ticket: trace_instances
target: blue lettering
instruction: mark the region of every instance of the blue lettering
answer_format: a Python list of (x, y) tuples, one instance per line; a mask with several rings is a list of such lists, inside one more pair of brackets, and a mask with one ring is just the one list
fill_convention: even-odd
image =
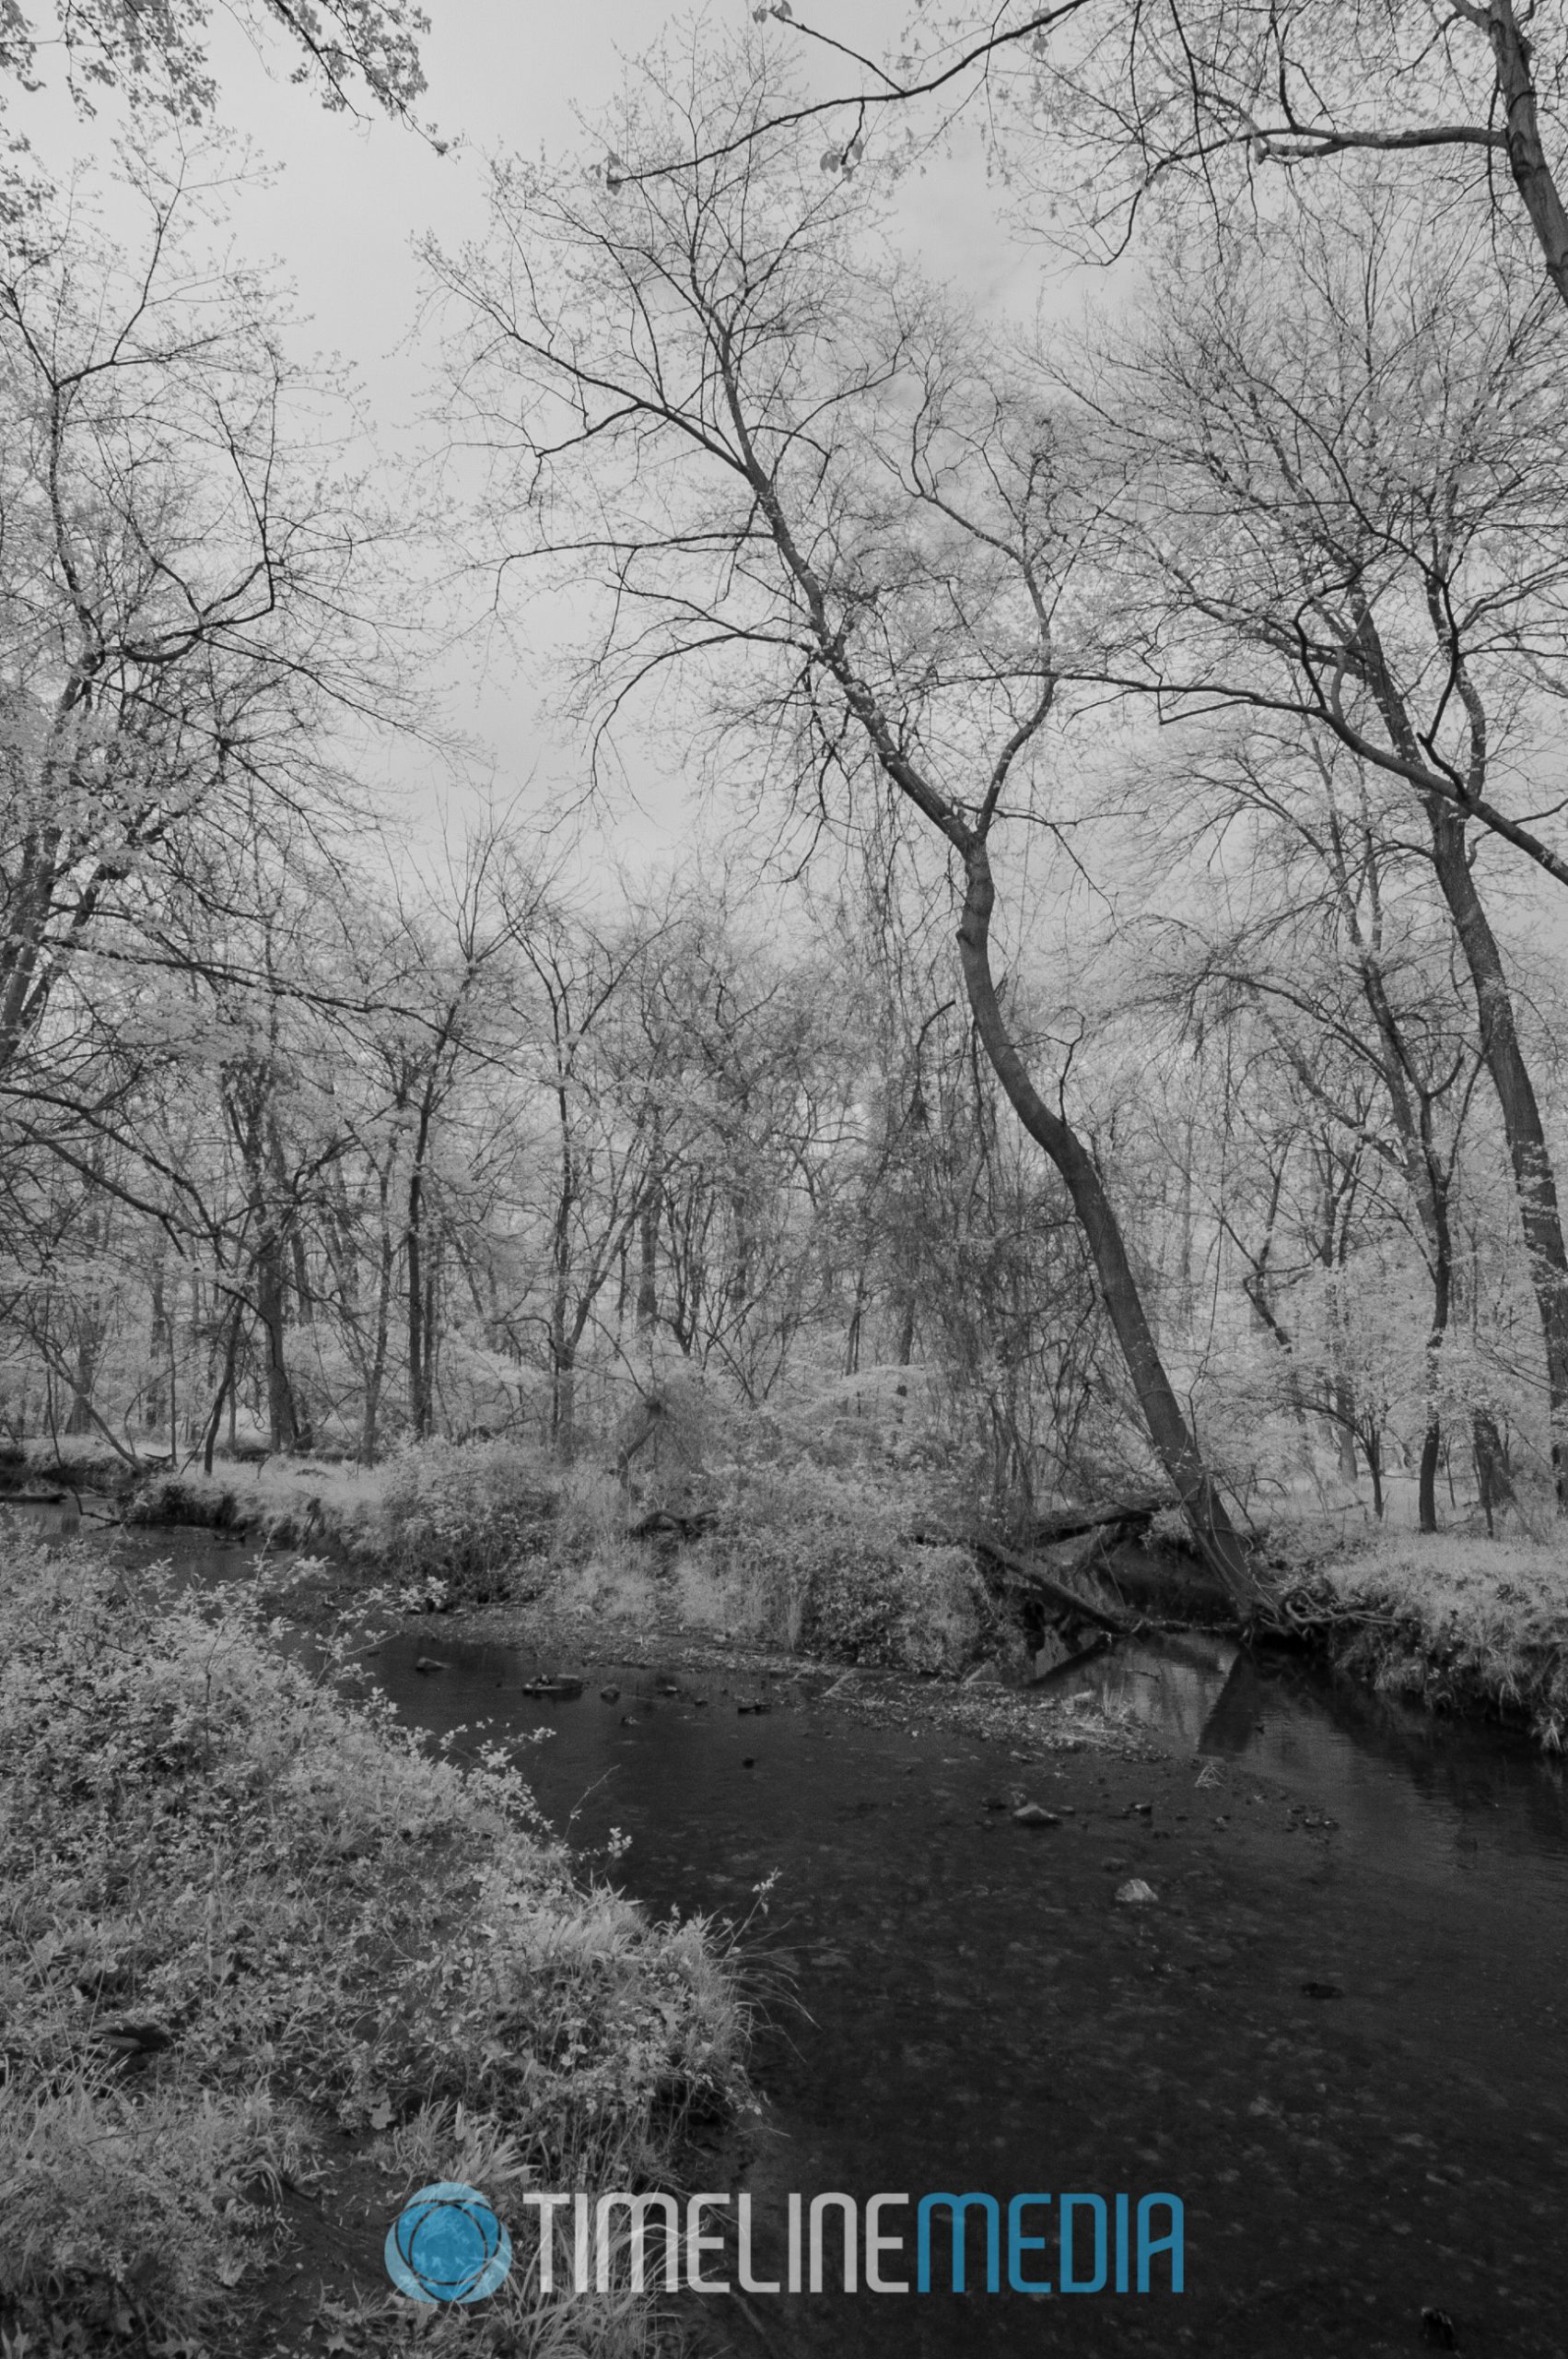
[[(1171, 2292), (1179, 2294), (1184, 2291), (1184, 2210), (1180, 2199), (1166, 2193), (1154, 2193), (1140, 2199), (1137, 2216), (1137, 2289), (1140, 2294), (1150, 2291), (1150, 2261), (1155, 2254), (1164, 2252), (1170, 2255)], [(1153, 2206), (1164, 2206), (1170, 2220), (1169, 2232), (1162, 2237), (1151, 2238), (1148, 2233)]]
[(1048, 2193), (1016, 2194), (1010, 2201), (1008, 2214), (1008, 2282), (1010, 2290), (1019, 2293), (1049, 2294), (1053, 2291), (1050, 2281), (1031, 2282), (1024, 2279), (1021, 2271), (1021, 2257), (1025, 2251), (1044, 2251), (1047, 2241), (1045, 2236), (1026, 2236), (1022, 2233), (1022, 2212), (1025, 2205), (1048, 2205), (1052, 2199)]
[(930, 2214), (938, 2204), (949, 2207), (953, 2235), (953, 2290), (960, 2294), (965, 2290), (965, 2233), (966, 2211), (972, 2206), (982, 2206), (986, 2219), (987, 2243), (987, 2292), (1000, 2291), (1000, 2214), (998, 2201), (989, 2194), (967, 2192), (962, 2196), (942, 2191), (921, 2197), (918, 2210), (917, 2291), (927, 2294), (930, 2289)]
[[(1096, 2293), (1105, 2288), (1107, 2272), (1107, 2212), (1104, 2198), (1087, 2193), (1069, 2193), (1060, 2198), (1060, 2281), (1062, 2293)], [(1092, 2210), (1094, 2224), (1094, 2272), (1092, 2280), (1080, 2281), (1074, 2274), (1073, 2236), (1073, 2212), (1081, 2208)]]

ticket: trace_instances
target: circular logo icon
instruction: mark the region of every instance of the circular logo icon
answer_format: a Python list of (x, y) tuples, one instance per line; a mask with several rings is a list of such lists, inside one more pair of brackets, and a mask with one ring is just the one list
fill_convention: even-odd
[(461, 2182), (437, 2182), (421, 2189), (406, 2204), (387, 2234), (383, 2256), (390, 2278), (401, 2293), (421, 2303), (475, 2303), (497, 2291), (511, 2268), (512, 2248), (507, 2229), (479, 2190)]

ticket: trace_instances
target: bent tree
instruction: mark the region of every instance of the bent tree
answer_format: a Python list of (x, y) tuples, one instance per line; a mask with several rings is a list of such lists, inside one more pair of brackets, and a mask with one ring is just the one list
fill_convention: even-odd
[(781, 90), (758, 48), (645, 65), (606, 132), (612, 153), (656, 158), (660, 169), (630, 182), (613, 171), (495, 168), (490, 237), (481, 249), (427, 257), (450, 312), (453, 426), (491, 448), (502, 569), (526, 557), (561, 581), (598, 583), (610, 593), (581, 675), (581, 711), (599, 737), (628, 696), (696, 671), (721, 744), (782, 780), (825, 827), (845, 827), (865, 795), (919, 821), (957, 866), (960, 962), (977, 1034), (1015, 1112), (1063, 1177), (1150, 1436), (1205, 1556), (1238, 1600), (1253, 1594), (1246, 1561), (1155, 1341), (1105, 1173), (1067, 1112), (1064, 1074), (1048, 1099), (1016, 1038), (991, 955), (999, 829), (1043, 816), (1042, 744), (1059, 701), (1056, 638), (1064, 617), (1073, 526), (1059, 494), (1052, 422), (1012, 388), (974, 323), (952, 317), (889, 261), (866, 261), (873, 223), (857, 191), (822, 175), (813, 145), (778, 123)]

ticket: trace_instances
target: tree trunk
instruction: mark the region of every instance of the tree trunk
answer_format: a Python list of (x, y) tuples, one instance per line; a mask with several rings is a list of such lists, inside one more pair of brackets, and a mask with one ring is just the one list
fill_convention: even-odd
[(72, 1401), (64, 1429), (72, 1438), (89, 1434), (94, 1430), (93, 1396), (103, 1332), (97, 1313), (97, 1295), (91, 1294), (78, 1318), (75, 1363), (72, 1372)]
[[(295, 1401), (286, 1358), (287, 1297), (284, 1240), (270, 1225), (263, 1232), (256, 1256), (255, 1299), (263, 1338), (270, 1449), (275, 1452), (293, 1452), (309, 1445)], [(263, 1216), (271, 1222), (270, 1211)]]
[(226, 1399), (230, 1404), (230, 1444), (232, 1449), (233, 1430), (232, 1408), (234, 1397), (240, 1320), (240, 1304), (236, 1300), (228, 1314), (223, 1371), (208, 1418), (204, 1438), (203, 1470), (207, 1476), (212, 1474), (216, 1437), (221, 1423)]
[(409, 1180), (405, 1243), (405, 1260), (409, 1402), (411, 1426), (415, 1441), (427, 1438), (430, 1430), (429, 1341), (427, 1321), (428, 1298), (423, 1236), (424, 1199), (423, 1174), (416, 1161)]
[(380, 1242), (374, 1334), (366, 1373), (359, 1453), (361, 1463), (374, 1465), (379, 1449), (379, 1422), (389, 1342), (395, 1258), (394, 1244), (388, 1215), (389, 1175), (382, 1173), (380, 1187)]
[(1517, 22), (1511, 0), (1487, 0), (1484, 21), (1493, 53), (1498, 98), (1502, 100), (1501, 117), (1510, 170), (1535, 231), (1549, 276), (1560, 299), (1568, 303), (1568, 215), (1549, 162), (1539, 129), (1537, 95), (1531, 70), (1531, 45)]
[(1550, 1423), (1550, 1454), (1559, 1512), (1568, 1511), (1568, 1267), (1556, 1183), (1539, 1109), (1521, 1048), (1502, 954), (1476, 886), (1466, 846), (1464, 818), (1434, 796), (1426, 798), (1435, 873), (1460, 937), (1477, 998), (1481, 1049), (1501, 1109), (1546, 1352)]
[[(165, 1392), (164, 1373), (161, 1363), (166, 1346), (172, 1363), (172, 1331), (166, 1315), (163, 1264), (155, 1266), (150, 1284), (150, 1309), (147, 1363), (143, 1392), (142, 1422), (145, 1431), (155, 1431), (161, 1421)], [(170, 1450), (176, 1449), (177, 1437), (170, 1431)]]
[(553, 1453), (562, 1464), (569, 1464), (574, 1457), (576, 1442), (576, 1421), (575, 1352), (569, 1344), (563, 1342), (557, 1344), (552, 1370), (552, 1400), (551, 1438)]
[(638, 1334), (648, 1334), (657, 1326), (659, 1312), (657, 1274), (659, 1230), (662, 1206), (662, 1185), (656, 1170), (646, 1185), (638, 1215), (638, 1278), (636, 1304), (636, 1325)]
[(1491, 1410), (1478, 1409), (1472, 1413), (1472, 1442), (1480, 1501), (1483, 1508), (1489, 1536), (1494, 1536), (1494, 1509), (1512, 1501), (1513, 1490), (1506, 1452)]
[(1420, 1530), (1433, 1534), (1438, 1529), (1436, 1500), (1436, 1478), (1441, 1445), (1441, 1429), (1438, 1401), (1442, 1348), (1449, 1319), (1452, 1285), (1452, 1251), (1445, 1199), (1440, 1195), (1436, 1203), (1437, 1229), (1432, 1247), (1434, 1258), (1433, 1266), (1433, 1305), (1426, 1353), (1428, 1406), (1419, 1473), (1418, 1504)]
[(1362, 1438), (1373, 1486), (1375, 1518), (1379, 1522), (1383, 1520), (1385, 1507), (1382, 1476), (1382, 1456), (1380, 1432), (1369, 1426)]
[(1062, 1176), (1088, 1244), (1103, 1296), (1153, 1445), (1184, 1508), (1200, 1552), (1238, 1603), (1249, 1609), (1257, 1603), (1258, 1590), (1243, 1547), (1198, 1449), (1155, 1344), (1113, 1206), (1093, 1157), (1067, 1121), (1044, 1105), (1007, 1030), (989, 961), (989, 933), (995, 889), (985, 843), (977, 838), (965, 850), (966, 893), (958, 939), (965, 988), (980, 1040), (1013, 1109)]
[(906, 1297), (900, 1329), (896, 1356), (899, 1367), (907, 1367), (911, 1366), (916, 1334), (917, 1307), (912, 1290)]

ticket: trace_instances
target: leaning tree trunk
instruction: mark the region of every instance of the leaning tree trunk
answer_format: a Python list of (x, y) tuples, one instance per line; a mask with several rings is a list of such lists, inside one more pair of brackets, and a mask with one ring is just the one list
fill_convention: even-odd
[(984, 839), (972, 839), (965, 851), (966, 891), (958, 941), (968, 1002), (986, 1053), (1017, 1116), (1061, 1174), (1088, 1244), (1107, 1310), (1153, 1442), (1183, 1506), (1202, 1555), (1239, 1604), (1251, 1608), (1258, 1594), (1244, 1549), (1199, 1453), (1155, 1344), (1116, 1215), (1095, 1161), (1070, 1124), (1042, 1100), (1008, 1031), (990, 969), (989, 938), (995, 892)]
[(1501, 1109), (1545, 1345), (1550, 1419), (1550, 1454), (1559, 1510), (1568, 1512), (1568, 1266), (1555, 1178), (1538, 1101), (1522, 1050), (1502, 954), (1477, 888), (1467, 851), (1463, 816), (1433, 795), (1427, 801), (1435, 872), (1463, 946), (1478, 1003), (1481, 1049)]

